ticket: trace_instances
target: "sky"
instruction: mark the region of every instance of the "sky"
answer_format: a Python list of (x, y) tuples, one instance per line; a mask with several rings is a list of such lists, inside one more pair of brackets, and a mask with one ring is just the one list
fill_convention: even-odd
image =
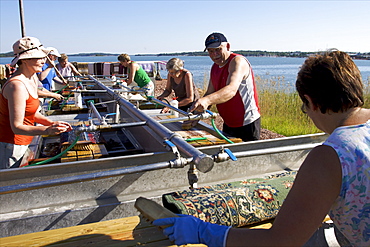
[[(203, 51), (205, 38), (212, 32), (221, 32), (226, 36), (233, 50), (292, 51), (305, 51), (310, 52), (321, 51), (333, 48), (348, 52), (370, 52), (370, 1), (308, 1), (304, 0), (286, 1), (247, 1), (213, 1), (177, 0), (167, 1), (85, 0), (23, 0), (25, 31), (27, 36), (37, 37), (45, 47), (56, 47), (60, 53), (72, 54), (90, 52), (127, 53), (131, 55), (197, 51)], [(18, 0), (0, 0), (0, 53), (12, 51), (12, 44), (22, 37)]]

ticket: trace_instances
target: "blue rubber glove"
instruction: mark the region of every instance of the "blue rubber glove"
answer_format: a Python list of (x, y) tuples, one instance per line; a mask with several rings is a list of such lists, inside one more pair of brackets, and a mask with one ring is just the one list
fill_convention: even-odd
[(195, 217), (187, 215), (178, 215), (181, 217), (176, 217), (160, 219), (153, 221), (153, 225), (160, 226), (167, 225), (171, 225), (163, 230), (163, 233), (172, 241), (177, 245), (194, 244), (205, 244), (210, 247), (217, 246), (225, 246), (228, 230), (232, 227), (228, 226), (224, 226), (205, 222)]

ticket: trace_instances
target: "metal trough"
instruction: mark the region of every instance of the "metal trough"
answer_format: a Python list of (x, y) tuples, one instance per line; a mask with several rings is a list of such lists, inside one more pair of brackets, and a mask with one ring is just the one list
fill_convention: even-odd
[[(145, 122), (145, 125), (135, 126), (127, 128), (146, 152), (139, 154), (135, 154), (97, 159), (52, 164), (14, 169), (0, 170), (0, 237), (4, 237), (71, 226), (137, 215), (138, 213), (133, 206), (135, 199), (141, 196), (149, 198), (160, 202), (161, 194), (189, 188), (189, 180), (197, 180), (199, 186), (263, 176), (273, 173), (298, 169), (306, 155), (313, 147), (321, 144), (328, 137), (323, 134), (308, 135), (251, 142), (220, 145), (196, 148), (190, 145), (163, 125), (150, 118), (146, 113), (137, 109), (135, 105), (119, 96), (110, 88), (96, 81), (96, 89), (106, 90), (108, 93), (98, 93), (102, 101), (109, 101), (113, 99), (119, 104), (121, 122)], [(221, 162), (215, 162), (215, 155), (219, 154), (224, 148), (228, 149), (237, 157), (237, 161), (228, 160)], [(74, 121), (88, 116), (84, 114), (70, 114), (62, 117)], [(169, 141), (176, 146), (171, 148), (164, 146), (164, 141)], [(116, 105), (110, 104), (107, 108), (112, 112), (116, 110)], [(181, 165), (177, 164), (179, 153), (185, 163)], [(207, 172), (197, 172), (196, 166), (200, 169)], [(172, 152), (177, 149), (180, 153)], [(61, 116), (49, 116), (57, 118)]]

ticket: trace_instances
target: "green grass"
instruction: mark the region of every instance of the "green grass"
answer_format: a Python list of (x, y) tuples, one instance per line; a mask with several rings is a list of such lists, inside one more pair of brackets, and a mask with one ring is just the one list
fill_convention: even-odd
[[(321, 132), (313, 123), (306, 114), (302, 113), (301, 108), (302, 102), (299, 97), (297, 92), (292, 92), (286, 88), (283, 77), (275, 78), (270, 80), (266, 79), (261, 79), (260, 77), (256, 77), (256, 81), (259, 99), (259, 104), (261, 112), (262, 128), (270, 130), (285, 136), (292, 136), (317, 133)], [(370, 95), (369, 78), (365, 84), (365, 103), (364, 108), (370, 108)]]

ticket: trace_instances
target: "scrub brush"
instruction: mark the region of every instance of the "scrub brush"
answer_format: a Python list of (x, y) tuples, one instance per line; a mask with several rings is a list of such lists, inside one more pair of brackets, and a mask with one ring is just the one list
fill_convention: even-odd
[[(152, 222), (153, 221), (157, 219), (173, 217), (179, 217), (179, 216), (167, 209), (160, 205), (154, 201), (143, 197), (140, 197), (136, 199), (134, 206), (144, 217)], [(169, 226), (167, 225), (165, 226), (160, 226), (161, 228), (165, 228)]]

